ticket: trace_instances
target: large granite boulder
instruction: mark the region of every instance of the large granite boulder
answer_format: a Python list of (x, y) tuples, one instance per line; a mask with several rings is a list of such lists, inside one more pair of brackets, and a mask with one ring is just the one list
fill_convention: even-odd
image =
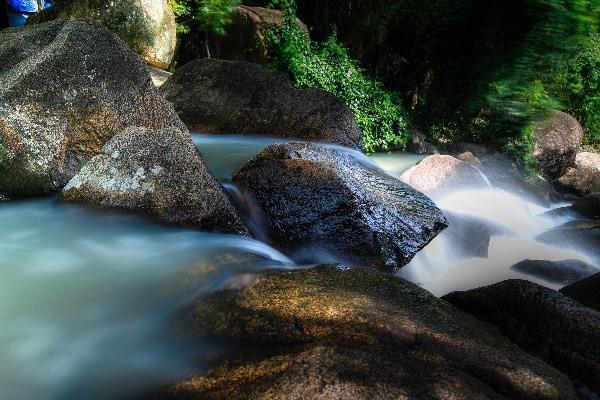
[(455, 292), (444, 296), (445, 300), (483, 320), (497, 327), (504, 335), (527, 351), (537, 355), (569, 375), (572, 380), (597, 392), (600, 388), (600, 312), (584, 306), (559, 292), (524, 280), (508, 280), (493, 285), (462, 292)]
[(409, 262), (417, 252), (430, 242), (447, 224), (442, 213), (429, 198), (396, 179), (355, 159), (350, 153), (310, 143), (272, 144), (248, 162), (234, 177), (234, 181), (246, 196), (252, 197), (263, 211), (269, 224), (269, 235), (271, 242), (289, 254), (301, 254), (299, 261), (313, 262), (323, 260), (318, 258), (322, 254), (332, 255), (335, 259), (354, 264), (368, 265), (389, 270), (396, 270)]
[(538, 278), (554, 284), (563, 285), (567, 285), (592, 275), (600, 271), (599, 269), (589, 264), (579, 260), (563, 260), (559, 261), (537, 260), (526, 259), (511, 266), (511, 270)]
[(99, 22), (104, 25), (129, 45), (130, 48), (142, 56), (151, 65), (161, 69), (167, 69), (173, 60), (176, 46), (176, 23), (174, 14), (167, 0), (75, 0), (55, 0), (55, 6), (44, 11), (30, 20), (34, 22), (44, 22), (57, 19), (91, 19)]
[(197, 300), (187, 311), (184, 326), (201, 337), (216, 337), (240, 344), (248, 351), (235, 362), (225, 363), (206, 375), (196, 376), (165, 389), (155, 398), (166, 399), (358, 399), (576, 399), (574, 389), (566, 377), (540, 360), (525, 353), (494, 330), (409, 282), (386, 274), (364, 270), (347, 270), (343, 267), (323, 266), (315, 269), (265, 273), (241, 289), (226, 289)]
[(565, 192), (583, 196), (594, 193), (600, 192), (600, 154), (587, 152), (582, 152), (577, 154), (574, 166), (567, 169), (565, 173), (554, 182), (558, 189)]
[(583, 253), (591, 257), (595, 263), (600, 263), (600, 220), (583, 219), (585, 220), (576, 220), (565, 223), (540, 234), (536, 238), (536, 240), (562, 248), (569, 248)]
[(93, 21), (69, 21), (61, 20), (18, 29), (12, 28), (0, 32), (0, 192), (13, 197), (54, 192), (66, 184), (90, 158), (99, 153), (104, 143), (117, 133), (130, 126), (138, 126), (153, 129), (172, 127), (187, 131), (173, 109), (152, 84), (146, 64), (120, 40), (104, 27)]
[(596, 273), (596, 274), (581, 280), (575, 282), (562, 288), (560, 291), (567, 296), (581, 303), (598, 311), (600, 311), (600, 273)]
[(61, 201), (86, 203), (94, 206), (132, 210), (149, 214), (163, 221), (198, 228), (222, 232), (248, 234), (248, 229), (239, 217), (225, 192), (210, 173), (199, 155), (189, 133), (173, 128), (158, 130), (149, 130), (142, 128), (129, 128), (111, 139), (103, 148), (101, 153), (90, 160), (67, 185), (60, 196)]
[(436, 154), (427, 157), (406, 171), (401, 176), (401, 180), (416, 189), (429, 195), (436, 196), (455, 190), (471, 188), (489, 187), (482, 173), (474, 166), (466, 162), (449, 155), (440, 155)]
[(173, 103), (178, 114), (190, 129), (206, 132), (218, 132), (275, 136), (333, 143), (354, 148), (362, 148), (362, 136), (352, 113), (340, 99), (318, 89), (304, 90), (294, 88), (285, 74), (267, 68), (257, 64), (209, 59), (194, 60), (178, 69), (170, 79), (165, 82), (161, 89), (167, 99)]
[(570, 167), (574, 165), (577, 152), (581, 145), (584, 133), (583, 129), (577, 120), (568, 114), (554, 110), (546, 120), (538, 124), (534, 129), (534, 146), (533, 157), (542, 173), (549, 178), (554, 179), (559, 177)]
[[(211, 55), (215, 58), (236, 61), (246, 61), (266, 65), (268, 61), (269, 45), (266, 39), (267, 31), (270, 27), (284, 24), (284, 18), (282, 12), (278, 10), (260, 7), (253, 7), (245, 5), (236, 6), (231, 16), (231, 23), (227, 26), (225, 35), (212, 35), (209, 39), (209, 46)], [(308, 36), (308, 27), (297, 18), (296, 23), (301, 30)]]

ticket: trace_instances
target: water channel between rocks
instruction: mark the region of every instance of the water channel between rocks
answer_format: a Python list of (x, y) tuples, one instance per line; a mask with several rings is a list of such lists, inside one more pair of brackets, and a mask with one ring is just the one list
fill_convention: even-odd
[[(191, 345), (172, 328), (175, 313), (195, 296), (233, 283), (240, 272), (250, 272), (272, 267), (297, 268), (291, 259), (264, 243), (236, 236), (201, 232), (159, 224), (126, 213), (101, 211), (73, 205), (62, 205), (52, 198), (0, 203), (0, 322), (0, 399), (124, 398), (178, 378), (226, 350), (209, 343)], [(533, 240), (537, 234), (566, 220), (553, 220), (539, 216), (550, 209), (493, 187), (455, 192), (434, 201), (444, 210), (468, 214), (502, 227), (490, 240), (488, 257), (465, 258), (452, 248), (452, 235), (461, 234), (449, 228), (426, 247), (398, 274), (439, 295), (458, 289), (466, 289), (521, 275), (508, 268), (524, 258), (549, 260), (578, 259), (591, 262), (589, 255), (546, 245)], [(268, 145), (283, 141), (277, 138), (195, 134), (193, 139), (216, 178), (234, 191), (230, 183), (232, 174), (252, 156)], [(372, 162), (396, 177), (424, 156), (403, 153), (375, 154), (368, 159), (359, 152), (352, 153), (364, 163)]]

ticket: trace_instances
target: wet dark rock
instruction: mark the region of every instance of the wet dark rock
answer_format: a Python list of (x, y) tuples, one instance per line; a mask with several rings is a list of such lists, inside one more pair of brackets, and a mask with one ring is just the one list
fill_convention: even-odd
[(572, 209), (583, 216), (587, 218), (596, 219), (600, 219), (600, 192), (588, 195), (575, 201), (572, 206)]
[(146, 64), (120, 40), (104, 27), (92, 21), (66, 21), (62, 20), (16, 29), (7, 29), (0, 32), (0, 191), (11, 197), (49, 193), (59, 190), (76, 174), (84, 163), (100, 152), (104, 143), (117, 133), (132, 125), (154, 129), (173, 127), (187, 131), (173, 109), (152, 84)]
[(574, 166), (567, 169), (565, 173), (553, 183), (562, 192), (575, 194), (581, 196), (600, 192), (600, 154), (587, 152), (582, 152), (577, 154)]
[(302, 143), (270, 145), (246, 164), (233, 179), (247, 196), (252, 196), (264, 212), (269, 223), (271, 241), (290, 255), (301, 250), (306, 262), (319, 262), (319, 253), (332, 254), (334, 259), (356, 265), (360, 264), (369, 265), (393, 271), (408, 263), (412, 257), (446, 227), (446, 221), (442, 213), (429, 198), (389, 175), (359, 162), (350, 153), (314, 144)]
[[(227, 26), (227, 35), (211, 35), (209, 42), (211, 55), (215, 58), (220, 59), (236, 61), (246, 61), (266, 65), (268, 61), (269, 46), (266, 40), (267, 30), (274, 25), (283, 25), (284, 21), (283, 13), (278, 10), (260, 7), (253, 7), (245, 5), (240, 5), (235, 7), (231, 15), (231, 23)], [(297, 18), (296, 23), (301, 30), (308, 36), (308, 27)]]
[(574, 165), (577, 152), (582, 143), (583, 135), (583, 129), (577, 120), (568, 114), (559, 111), (555, 111), (543, 122), (538, 124), (534, 130), (535, 141), (534, 148), (533, 157), (536, 161), (538, 166), (544, 175), (551, 179), (559, 178), (569, 167)]
[(488, 187), (484, 177), (473, 165), (448, 155), (432, 155), (427, 157), (403, 173), (401, 179), (410, 186), (429, 195), (436, 195), (454, 190), (469, 188)]
[(60, 197), (62, 201), (86, 203), (98, 207), (125, 209), (149, 214), (163, 221), (208, 230), (231, 233), (249, 234), (248, 229), (239, 217), (224, 191), (210, 173), (196, 150), (189, 133), (173, 128), (153, 131), (141, 128), (130, 128), (115, 136), (104, 146), (101, 153), (85, 164), (78, 174), (65, 187)]
[(579, 260), (563, 260), (559, 261), (533, 260), (528, 259), (511, 266), (511, 269), (520, 273), (533, 276), (555, 284), (567, 285), (594, 274), (600, 271), (598, 268)]
[(351, 112), (341, 100), (321, 90), (302, 90), (294, 88), (285, 74), (267, 68), (257, 64), (210, 59), (194, 60), (178, 69), (174, 74), (161, 88), (167, 99), (173, 103), (178, 114), (190, 129), (206, 132), (266, 135), (332, 143), (354, 148), (362, 148), (362, 135)]
[(562, 288), (560, 291), (567, 296), (586, 306), (590, 307), (600, 312), (600, 273), (597, 273), (584, 279), (580, 280)]
[(542, 233), (536, 237), (536, 240), (560, 247), (573, 249), (577, 251), (581, 251), (593, 257), (595, 261), (600, 261), (600, 221), (596, 220), (574, 220), (566, 223), (550, 230)]
[[(251, 354), (231, 363), (225, 363), (205, 375), (193, 377), (165, 389), (155, 398), (166, 399), (389, 399), (576, 399), (574, 389), (566, 377), (540, 360), (524, 352), (494, 330), (409, 282), (386, 274), (365, 270), (342, 270), (329, 265), (313, 269), (265, 273), (243, 289), (223, 290), (197, 300), (188, 311), (185, 326), (201, 337), (222, 337), (243, 345)], [(290, 330), (291, 323), (302, 328)]]
[(444, 214), (448, 221), (448, 228), (442, 233), (450, 243), (453, 252), (457, 252), (460, 256), (465, 258), (472, 257), (487, 257), (490, 240), (492, 233), (501, 233), (500, 227), (491, 226), (491, 224), (476, 217), (445, 211)]
[(600, 391), (600, 312), (584, 306), (559, 292), (524, 280), (508, 280), (493, 285), (463, 292), (456, 292), (445, 295), (444, 299), (474, 316), (490, 323), (499, 329), (504, 335), (530, 353), (535, 354), (569, 375), (577, 384), (582, 384), (594, 391)]
[(36, 22), (45, 22), (57, 19), (92, 19), (104, 25), (126, 43), (133, 50), (139, 54), (150, 64), (161, 69), (167, 69), (171, 63), (174, 56), (176, 44), (176, 25), (175, 16), (169, 5), (167, 0), (121, 0), (117, 1), (111, 0), (55, 0), (55, 6), (30, 19), (29, 23)]

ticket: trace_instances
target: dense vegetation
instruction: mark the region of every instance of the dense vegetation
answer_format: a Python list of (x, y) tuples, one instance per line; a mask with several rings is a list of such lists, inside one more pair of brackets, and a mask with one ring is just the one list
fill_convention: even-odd
[[(354, 113), (365, 134), (368, 151), (404, 145), (408, 132), (422, 132), (432, 141), (446, 142), (467, 141), (481, 142), (501, 147), (526, 160), (531, 147), (532, 125), (551, 109), (563, 109), (577, 117), (586, 129), (586, 145), (598, 147), (600, 143), (599, 70), (600, 51), (599, 38), (600, 2), (593, 0), (435, 0), (425, 2), (418, 0), (298, 0), (298, 4), (288, 0), (270, 2), (255, 0), (244, 4), (278, 7), (286, 14), (286, 25), (272, 28), (268, 37), (272, 47), (272, 66), (287, 72), (299, 87), (318, 87), (331, 92), (345, 100)], [(227, 12), (237, 2), (230, 0), (172, 0), (187, 7), (184, 16), (211, 5), (225, 12), (215, 13), (219, 32), (226, 32)], [(312, 40), (307, 38), (293, 22), (296, 15), (310, 26)], [(203, 24), (214, 26), (214, 20)], [(202, 25), (202, 18), (194, 18)]]

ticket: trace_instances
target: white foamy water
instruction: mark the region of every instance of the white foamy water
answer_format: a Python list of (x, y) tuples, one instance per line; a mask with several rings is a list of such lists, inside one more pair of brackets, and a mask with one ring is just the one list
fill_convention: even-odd
[[(537, 235), (568, 221), (568, 217), (557, 217), (551, 218), (541, 215), (565, 204), (557, 204), (547, 207), (535, 203), (520, 196), (494, 187), (486, 178), (487, 186), (476, 189), (466, 189), (456, 188), (432, 199), (445, 212), (450, 212), (474, 218), (492, 227), (494, 231), (490, 240), (487, 257), (465, 257), (464, 252), (456, 248), (452, 235), (461, 234), (450, 227), (441, 233), (406, 266), (401, 269), (398, 275), (416, 283), (438, 296), (457, 290), (465, 290), (494, 283), (510, 278), (527, 279), (555, 289), (560, 287), (544, 280), (510, 270), (511, 266), (526, 259), (557, 261), (569, 259), (576, 259), (594, 265), (591, 257), (578, 251), (564, 249), (539, 242), (534, 239)], [(407, 167), (404, 155), (399, 154), (398, 168), (389, 158), (379, 166), (398, 178)], [(477, 246), (478, 238), (472, 238), (473, 246)]]

